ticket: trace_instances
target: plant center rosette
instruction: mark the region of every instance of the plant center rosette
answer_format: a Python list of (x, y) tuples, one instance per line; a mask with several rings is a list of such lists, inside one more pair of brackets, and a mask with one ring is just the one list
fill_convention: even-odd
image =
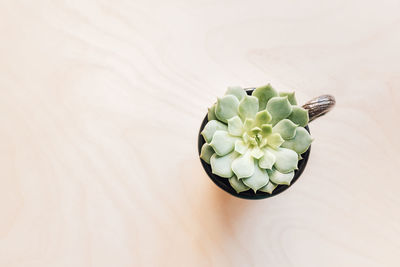
[(208, 121), (201, 133), (205, 140), (204, 144), (201, 149), (200, 158), (211, 165), (212, 173), (224, 179), (228, 179), (231, 186), (238, 193), (251, 189), (256, 193), (260, 191), (271, 194), (278, 185), (290, 185), (302, 153), (308, 149), (313, 139), (304, 127), (308, 124), (309, 118), (308, 111), (297, 105), (294, 92), (290, 93), (284, 92), (279, 93), (269, 85), (255, 88), (252, 95), (247, 95), (246, 91), (240, 87), (229, 87), (224, 96), (218, 100), (208, 111)]

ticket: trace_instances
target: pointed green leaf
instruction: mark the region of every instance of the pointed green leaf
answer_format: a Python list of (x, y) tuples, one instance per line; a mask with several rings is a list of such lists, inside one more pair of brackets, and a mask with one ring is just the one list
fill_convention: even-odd
[(228, 126), (219, 121), (215, 120), (210, 120), (212, 121), (208, 121), (201, 133), (207, 143), (210, 143), (212, 140), (214, 133), (218, 130), (222, 130), (226, 131), (228, 130)]
[(267, 110), (262, 110), (257, 113), (255, 119), (255, 124), (260, 127), (261, 125), (266, 124), (270, 122), (272, 117), (271, 116)]
[(259, 191), (265, 192), (271, 194), (273, 191), (277, 186), (277, 185), (271, 182), (271, 179), (268, 184), (265, 186), (259, 189)]
[(260, 159), (262, 156), (263, 158), (264, 152), (258, 147), (254, 147), (251, 152), (252, 157), (256, 159)]
[(242, 135), (244, 130), (244, 126), (241, 119), (237, 116), (234, 116), (228, 120), (228, 131), (231, 135), (236, 136), (240, 136)]
[(245, 132), (242, 137), (243, 141), (248, 144), (253, 145), (257, 145), (257, 142), (255, 137), (251, 136), (246, 132)]
[(207, 114), (208, 121), (215, 120), (217, 120), (217, 118), (215, 114), (215, 112), (216, 104), (215, 104), (210, 108), (208, 110), (208, 116)]
[(292, 139), (295, 135), (296, 129), (298, 125), (294, 124), (291, 120), (288, 119), (284, 119), (280, 121), (273, 127), (272, 132), (275, 133), (279, 133), (282, 137), (284, 139)]
[(258, 106), (259, 106), (257, 97), (252, 96), (248, 96), (246, 95), (240, 102), (238, 109), (239, 110), (239, 114), (242, 120), (244, 120), (247, 118), (249, 118), (254, 119), (258, 110)]
[(227, 123), (227, 120), (237, 115), (238, 113), (239, 100), (234, 96), (232, 95), (227, 95), (221, 98), (218, 98), (215, 113), (216, 117), (221, 121)]
[(297, 105), (297, 101), (295, 96), (295, 92), (280, 92), (279, 95), (280, 96), (282, 97), (287, 96), (289, 101), (291, 105)]
[(210, 144), (210, 145), (214, 150), (218, 156), (222, 156), (226, 155), (234, 150), (236, 140), (241, 140), (237, 137), (230, 136), (228, 132), (220, 130), (219, 130), (215, 132), (215, 133)]
[(245, 131), (249, 131), (253, 128), (254, 124), (254, 120), (249, 118), (246, 118), (244, 122), (244, 129)]
[(256, 194), (257, 190), (258, 190), (268, 184), (269, 180), (269, 178), (266, 170), (259, 168), (258, 163), (256, 162), (254, 162), (254, 173), (250, 177), (242, 179), (244, 184), (252, 189)]
[(296, 152), (290, 149), (284, 148), (279, 148), (276, 150), (270, 150), (270, 152), (274, 154), (276, 158), (276, 160), (274, 166), (278, 171), (284, 173), (288, 173), (296, 169), (297, 169), (298, 157)]
[(292, 110), (292, 107), (288, 100), (287, 96), (283, 97), (274, 97), (269, 100), (267, 104), (267, 110), (268, 110), (272, 117), (272, 124), (274, 125), (281, 120), (287, 117), (291, 114)]
[(267, 138), (263, 138), (261, 135), (261, 138), (259, 138), (261, 141), (259, 145), (260, 148), (263, 148), (267, 146), (268, 142)]
[(273, 149), (267, 147), (267, 148), (262, 149), (262, 150), (264, 153), (263, 157), (259, 160), (259, 164), (260, 168), (267, 169), (272, 169), (272, 168), (275, 163), (276, 159), (275, 155), (269, 151)]
[(281, 137), (279, 133), (272, 133), (267, 137), (268, 141), (268, 146), (273, 147), (271, 148), (276, 149), (282, 145), (283, 142), (284, 144), (284, 139)]
[(270, 124), (263, 124), (261, 127), (263, 137), (265, 137), (269, 136), (272, 132), (272, 125)]
[(292, 112), (289, 116), (288, 119), (289, 119), (296, 124), (300, 126), (304, 127), (308, 124), (309, 120), (309, 115), (307, 110), (303, 108), (297, 106), (293, 106)]
[(262, 131), (261, 128), (257, 127), (253, 127), (255, 128), (252, 128), (249, 134), (253, 137), (255, 137)]
[(205, 143), (204, 143), (201, 149), (200, 158), (204, 160), (206, 163), (210, 164), (210, 159), (211, 157), (215, 152), (211, 146), (209, 144)]
[(247, 151), (244, 155), (239, 156), (238, 158), (233, 161), (232, 166), (232, 170), (237, 177), (239, 179), (249, 177), (254, 174), (254, 159), (251, 155), (251, 151)]
[(235, 151), (241, 154), (243, 154), (248, 150), (249, 146), (249, 145), (243, 142), (243, 140), (237, 140), (235, 144)]
[(299, 154), (301, 154), (308, 150), (308, 149), (310, 145), (313, 140), (312, 138), (305, 128), (299, 127), (297, 127), (295, 136), (293, 139), (287, 140), (282, 144), (282, 147), (290, 149), (295, 151)]
[(247, 95), (245, 91), (242, 87), (238, 86), (229, 86), (225, 94), (226, 95), (232, 95), (236, 97), (239, 101), (241, 100)]
[(272, 182), (276, 184), (280, 184), (289, 185), (292, 180), (294, 176), (294, 171), (292, 171), (288, 173), (282, 173), (275, 169), (273, 169), (269, 177)]
[(231, 153), (221, 157), (216, 154), (212, 155), (210, 161), (212, 172), (212, 173), (224, 178), (229, 178), (233, 176), (234, 174), (231, 167), (233, 161), (237, 158), (239, 154), (235, 152)]
[(251, 188), (249, 188), (242, 182), (243, 181), (236, 178), (238, 177), (234, 176), (230, 178), (229, 177), (229, 182), (233, 189), (238, 193), (246, 191)]
[(254, 96), (258, 98), (259, 102), (259, 110), (264, 110), (266, 107), (268, 101), (273, 97), (278, 96), (278, 93), (274, 90), (270, 84), (256, 88), (252, 94)]

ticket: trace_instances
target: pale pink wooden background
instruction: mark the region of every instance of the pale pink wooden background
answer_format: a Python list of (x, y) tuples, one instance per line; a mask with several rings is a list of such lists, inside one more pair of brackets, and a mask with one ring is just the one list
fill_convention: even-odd
[[(100, 1), (4, 1), (0, 1), (0, 266), (9, 267), (49, 266), (53, 267), (110, 266), (399, 266), (400, 236), (400, 174), (400, 126), (400, 2), (396, 0), (368, 1), (341, 0), (267, 1), (132, 1), (128, 0)], [(308, 167), (299, 181), (289, 190), (278, 197), (264, 201), (245, 201), (231, 197), (214, 186), (204, 173), (198, 159), (196, 141), (198, 128), (207, 108), (230, 85), (256, 86), (269, 82), (280, 90), (296, 90), (300, 103), (323, 93), (335, 94), (338, 104), (332, 113), (312, 123), (311, 130), (315, 139)]]

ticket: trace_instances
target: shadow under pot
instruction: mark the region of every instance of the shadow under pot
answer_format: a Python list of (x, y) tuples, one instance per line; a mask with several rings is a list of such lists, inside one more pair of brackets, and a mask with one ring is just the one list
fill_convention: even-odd
[[(213, 173), (212, 170), (211, 165), (201, 159), (201, 163), (205, 171), (211, 180), (220, 188), (233, 196), (245, 199), (262, 199), (272, 197), (277, 195), (288, 189), (290, 187), (296, 182), (303, 172), (308, 162), (311, 149), (311, 144), (308, 149), (303, 153), (301, 154), (301, 158), (298, 162), (297, 168), (294, 172), (294, 175), (289, 185), (281, 184), (277, 185), (275, 189), (270, 193), (259, 191), (255, 192), (251, 189), (238, 193), (235, 190), (230, 184), (229, 179), (221, 177)], [(335, 104), (335, 100), (333, 96), (329, 95), (322, 95), (311, 100), (304, 105), (302, 107), (308, 111), (309, 118), (309, 122), (327, 113)], [(206, 142), (201, 133), (208, 122), (208, 116), (207, 113), (201, 125), (198, 136), (198, 153), (201, 154), (202, 147)], [(247, 88), (246, 91), (247, 95), (252, 95), (255, 89), (256, 88)], [(305, 128), (309, 134), (311, 132), (307, 124), (304, 128)]]

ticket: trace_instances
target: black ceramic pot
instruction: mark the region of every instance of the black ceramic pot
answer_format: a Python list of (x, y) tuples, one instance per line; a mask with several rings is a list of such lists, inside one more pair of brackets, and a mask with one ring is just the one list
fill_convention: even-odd
[[(227, 178), (223, 178), (216, 175), (212, 173), (211, 166), (204, 161), (205, 160), (200, 159), (202, 165), (205, 171), (211, 180), (219, 187), (230, 194), (237, 197), (247, 199), (262, 199), (272, 197), (277, 195), (288, 189), (290, 187), (296, 182), (303, 172), (307, 164), (311, 149), (311, 145), (308, 150), (301, 155), (303, 159), (298, 162), (298, 167), (292, 180), (290, 185), (278, 185), (271, 194), (264, 192), (259, 191), (256, 193), (250, 189), (241, 193), (237, 193), (231, 186)], [(310, 118), (310, 122), (314, 119), (324, 114), (330, 110), (335, 104), (335, 100), (332, 96), (328, 95), (323, 95), (312, 100), (302, 106), (309, 111)], [(198, 154), (200, 155), (202, 146), (205, 142), (204, 138), (200, 133), (208, 122), (207, 113), (201, 125), (198, 136)], [(247, 94), (251, 95), (254, 89), (255, 88), (246, 89)], [(307, 126), (304, 128), (310, 133), (309, 127)]]

